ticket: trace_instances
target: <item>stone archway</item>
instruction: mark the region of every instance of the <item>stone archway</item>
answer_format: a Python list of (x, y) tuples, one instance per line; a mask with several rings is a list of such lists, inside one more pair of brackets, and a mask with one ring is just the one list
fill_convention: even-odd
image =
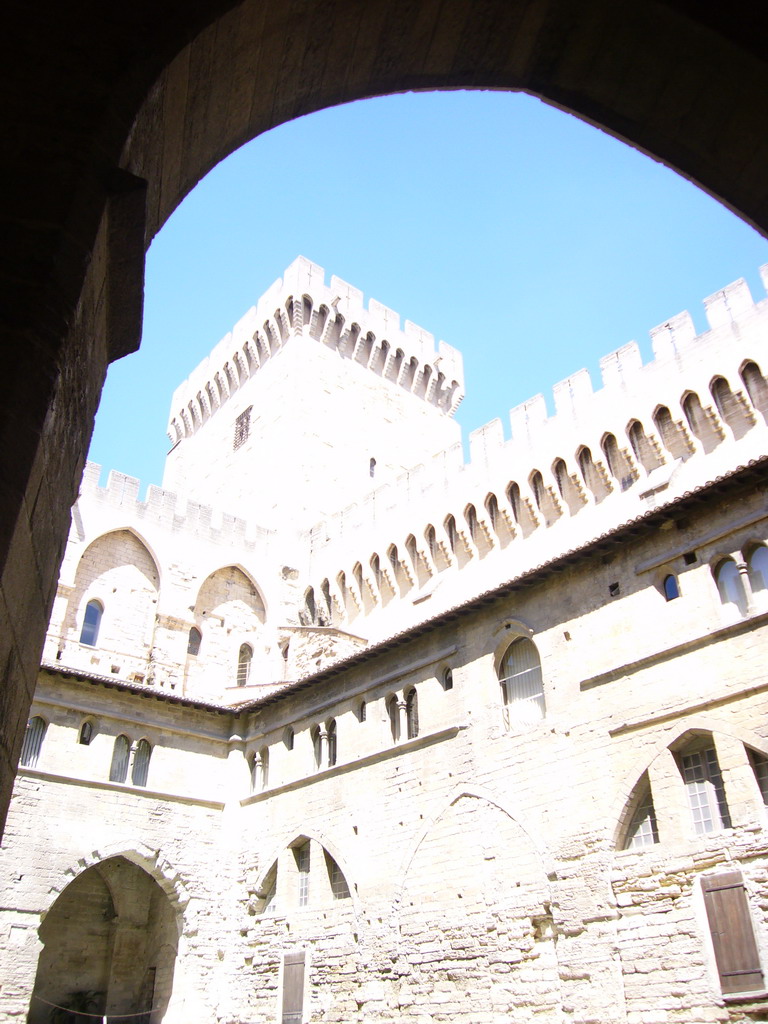
[(768, 157), (760, 98), (768, 89), (768, 12), (743, 0), (721, 7), (672, 0), (617, 5), (607, 0), (366, 0), (290, 0), (270, 7), (259, 0), (175, 0), (94, 6), (89, 0), (35, 0), (17, 7), (4, 35), (3, 68), (5, 79), (4, 239), (0, 257), (2, 372), (0, 496), (0, 664), (4, 667), (3, 730), (0, 736), (0, 822), (4, 817), (74, 497), (107, 363), (139, 345), (144, 251), (152, 237), (203, 174), (241, 144), (287, 119), (348, 100), (410, 89), (461, 88), (520, 89), (534, 93), (604, 128), (679, 170), (762, 230), (768, 230)]
[(118, 1021), (129, 1014), (132, 1024), (160, 1024), (171, 996), (178, 939), (177, 914), (165, 892), (146, 871), (120, 855), (89, 866), (62, 891), (40, 924), (39, 935), (42, 945), (28, 1018), (29, 1024), (47, 1024), (56, 1006), (109, 1016), (110, 1021)]

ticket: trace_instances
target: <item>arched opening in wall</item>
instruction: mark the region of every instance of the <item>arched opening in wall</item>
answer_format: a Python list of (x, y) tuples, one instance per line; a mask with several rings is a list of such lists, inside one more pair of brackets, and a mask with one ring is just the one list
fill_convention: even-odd
[(178, 913), (163, 890), (149, 874), (124, 857), (112, 857), (87, 869), (67, 886), (44, 917), (38, 933), (42, 944), (28, 1018), (29, 1024), (50, 1024), (53, 1005), (72, 1011), (67, 1020), (86, 1020), (103, 1015), (111, 1020), (131, 1016), (136, 1020), (161, 1021), (171, 998), (179, 932)]

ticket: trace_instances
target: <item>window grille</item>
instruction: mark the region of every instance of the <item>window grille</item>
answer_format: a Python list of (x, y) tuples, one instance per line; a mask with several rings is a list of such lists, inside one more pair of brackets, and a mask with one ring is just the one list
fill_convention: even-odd
[(412, 688), (406, 696), (406, 709), (405, 707), (407, 734), (408, 739), (413, 739), (417, 737), (419, 733), (418, 704), (418, 699), (416, 689)]
[(139, 787), (145, 787), (147, 784), (148, 772), (152, 749), (150, 745), (146, 739), (141, 739), (136, 748), (131, 777), (132, 785)]
[(310, 849), (310, 843), (306, 842), (295, 850), (295, 854), (298, 873), (299, 888), (298, 895), (298, 906), (303, 907), (308, 906), (309, 898)]
[(121, 734), (116, 739), (114, 745), (109, 777), (109, 781), (122, 783), (126, 781), (128, 772), (130, 753), (130, 742), (127, 736)]
[(535, 644), (527, 638), (518, 638), (508, 648), (500, 664), (499, 676), (504, 707), (506, 712), (505, 719), (508, 725), (533, 725), (542, 719), (545, 713), (545, 703), (540, 659)]
[(192, 627), (189, 632), (187, 651), (187, 655), (196, 656), (199, 654), (202, 636), (201, 632), (196, 627)]
[(235, 425), (233, 443), (233, 450), (239, 449), (248, 438), (250, 430), (250, 419), (252, 407), (250, 407), (237, 416), (235, 421)]
[(99, 601), (93, 600), (87, 603), (85, 610), (82, 628), (79, 643), (91, 646), (95, 646), (97, 642), (103, 611), (103, 607)]
[(642, 789), (635, 809), (626, 832), (624, 849), (640, 849), (657, 844), (659, 840), (657, 823), (650, 785), (646, 776), (641, 783)]
[(722, 778), (714, 746), (680, 754), (680, 765), (696, 834), (704, 834), (724, 828), (731, 828), (731, 822)]
[(236, 682), (238, 686), (247, 686), (249, 679), (253, 653), (251, 647), (246, 644), (242, 644), (239, 651)]
[(46, 727), (45, 720), (37, 715), (28, 720), (21, 753), (20, 762), (22, 766), (34, 768), (38, 762)]

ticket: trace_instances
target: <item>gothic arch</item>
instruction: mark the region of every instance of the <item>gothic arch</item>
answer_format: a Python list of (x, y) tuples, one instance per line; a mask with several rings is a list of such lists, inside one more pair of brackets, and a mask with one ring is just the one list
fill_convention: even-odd
[(524, 824), (518, 811), (509, 801), (478, 786), (468, 786), (460, 783), (435, 814), (425, 820), (415, 841), (403, 856), (397, 876), (399, 883), (394, 902), (400, 904), (408, 874), (418, 853), (424, 842), (440, 821), (458, 801), (465, 797), (482, 801), (497, 809), (518, 825), (529, 841), (539, 860), (544, 877), (554, 872), (554, 863), (551, 853), (541, 837), (528, 824)]
[(625, 772), (617, 788), (607, 817), (606, 834), (616, 840), (619, 834), (626, 807), (642, 777), (665, 751), (674, 749), (688, 734), (710, 734), (714, 737), (724, 735), (740, 741), (744, 745), (768, 756), (768, 740), (746, 728), (734, 728), (717, 718), (707, 715), (692, 715), (681, 719), (661, 729), (652, 746), (636, 756), (632, 768)]

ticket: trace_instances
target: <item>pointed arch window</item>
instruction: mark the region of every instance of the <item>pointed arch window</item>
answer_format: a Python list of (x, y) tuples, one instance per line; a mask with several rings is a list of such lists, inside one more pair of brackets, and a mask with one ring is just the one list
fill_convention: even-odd
[(622, 849), (640, 849), (654, 845), (659, 842), (658, 829), (650, 782), (646, 773), (638, 784), (633, 801), (635, 806), (628, 824), (622, 845)]
[(97, 600), (91, 600), (86, 605), (80, 637), (80, 643), (90, 646), (95, 646), (97, 642), (103, 613), (103, 605)]
[(41, 716), (34, 716), (28, 720), (20, 758), (20, 764), (26, 767), (35, 768), (38, 762), (46, 729), (46, 722)]
[(247, 685), (249, 681), (253, 654), (252, 648), (247, 644), (242, 644), (239, 650), (236, 683), (239, 687)]
[(322, 766), (322, 737), (320, 728), (316, 724), (311, 731), (311, 737), (313, 750), (314, 764), (315, 770), (319, 770)]
[(131, 776), (132, 785), (139, 787), (145, 787), (147, 784), (148, 772), (152, 751), (152, 747), (146, 739), (141, 739), (137, 745), (134, 758)]
[(82, 723), (78, 737), (78, 743), (81, 745), (90, 745), (93, 735), (93, 724), (92, 720), (88, 719)]
[(535, 645), (529, 638), (521, 637), (511, 643), (501, 661), (499, 672), (499, 678), (505, 715), (505, 722), (508, 727), (518, 727), (533, 726), (545, 716), (545, 702), (540, 659)]
[(130, 741), (126, 735), (122, 734), (115, 739), (109, 777), (109, 781), (113, 782), (124, 783), (127, 779), (130, 756)]

